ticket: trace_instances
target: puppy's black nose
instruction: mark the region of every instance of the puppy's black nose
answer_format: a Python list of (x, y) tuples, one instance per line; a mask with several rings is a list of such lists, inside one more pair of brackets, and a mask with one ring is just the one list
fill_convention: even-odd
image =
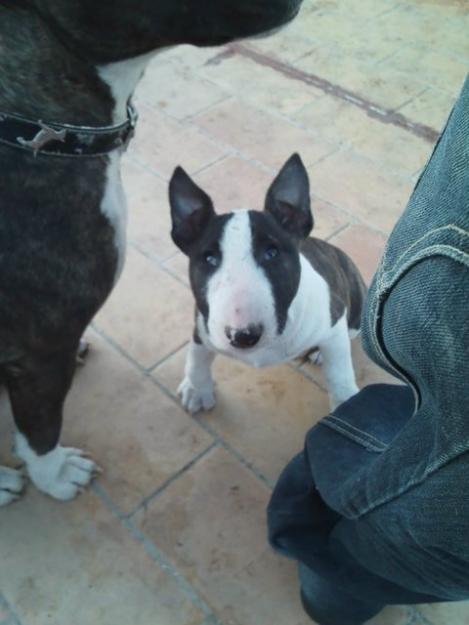
[(248, 328), (236, 329), (228, 327), (225, 328), (225, 333), (231, 344), (234, 347), (242, 349), (252, 347), (257, 344), (261, 337), (263, 332), (263, 326), (260, 324), (249, 324)]

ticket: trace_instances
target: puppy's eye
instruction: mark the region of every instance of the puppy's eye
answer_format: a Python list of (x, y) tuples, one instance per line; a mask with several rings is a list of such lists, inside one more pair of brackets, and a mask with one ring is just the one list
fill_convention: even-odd
[(217, 267), (220, 263), (220, 259), (218, 255), (214, 252), (210, 251), (206, 251), (208, 252), (205, 252), (204, 257), (205, 262), (213, 267)]
[(278, 248), (274, 245), (269, 245), (264, 252), (264, 259), (268, 261), (271, 260), (277, 256), (279, 252)]

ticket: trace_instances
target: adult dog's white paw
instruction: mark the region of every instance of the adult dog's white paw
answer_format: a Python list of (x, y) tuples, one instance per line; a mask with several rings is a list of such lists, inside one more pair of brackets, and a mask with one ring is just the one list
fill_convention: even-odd
[(209, 410), (215, 406), (215, 402), (213, 384), (207, 384), (202, 387), (195, 388), (187, 377), (185, 377), (179, 386), (177, 391), (183, 406), (187, 411), (193, 414), (201, 410)]
[(5, 505), (19, 498), (24, 487), (24, 476), (21, 471), (2, 466), (0, 469), (0, 506)]
[(59, 445), (49, 452), (43, 455), (38, 455), (29, 445), (25, 437), (21, 433), (16, 433), (16, 454), (26, 462), (27, 471), (31, 480), (39, 490), (59, 500), (69, 500), (75, 497), (82, 488), (87, 485), (101, 469), (79, 449), (63, 447)]
[(38, 489), (59, 500), (72, 500), (84, 486), (88, 485), (99, 470), (97, 466), (91, 459), (84, 457), (84, 453), (79, 449), (58, 446), (54, 450), (43, 456), (37, 456), (35, 462), (28, 465), (28, 472), (31, 479)]

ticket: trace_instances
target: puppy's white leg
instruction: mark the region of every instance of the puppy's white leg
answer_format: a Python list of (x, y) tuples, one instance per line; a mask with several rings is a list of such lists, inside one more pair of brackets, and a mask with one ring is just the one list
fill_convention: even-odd
[(25, 436), (17, 431), (15, 452), (26, 464), (27, 471), (32, 481), (38, 489), (57, 499), (66, 500), (74, 498), (82, 487), (88, 484), (99, 469), (92, 460), (85, 458), (82, 451), (78, 449), (63, 447), (59, 445), (44, 455), (37, 454), (30, 446)]
[(327, 340), (320, 343), (319, 347), (323, 357), (323, 368), (330, 399), (331, 408), (334, 408), (358, 392), (358, 387), (356, 383), (351, 354), (351, 346), (345, 314), (336, 324), (333, 329)]
[(215, 356), (214, 352), (210, 350), (204, 345), (191, 340), (188, 350), (185, 366), (185, 376), (178, 388), (178, 391), (183, 407), (191, 413), (195, 413), (202, 409), (206, 410), (211, 409), (215, 405), (213, 381), (211, 373), (211, 366)]

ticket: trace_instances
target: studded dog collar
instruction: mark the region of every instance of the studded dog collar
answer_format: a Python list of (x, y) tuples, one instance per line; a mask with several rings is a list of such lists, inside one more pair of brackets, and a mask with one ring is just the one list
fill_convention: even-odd
[(34, 156), (41, 154), (52, 156), (77, 157), (93, 157), (105, 155), (117, 149), (125, 149), (134, 134), (137, 118), (137, 111), (130, 102), (127, 107), (127, 120), (117, 125), (99, 127), (79, 126), (51, 122), (33, 121), (16, 114), (0, 112), (0, 143), (32, 152)]

